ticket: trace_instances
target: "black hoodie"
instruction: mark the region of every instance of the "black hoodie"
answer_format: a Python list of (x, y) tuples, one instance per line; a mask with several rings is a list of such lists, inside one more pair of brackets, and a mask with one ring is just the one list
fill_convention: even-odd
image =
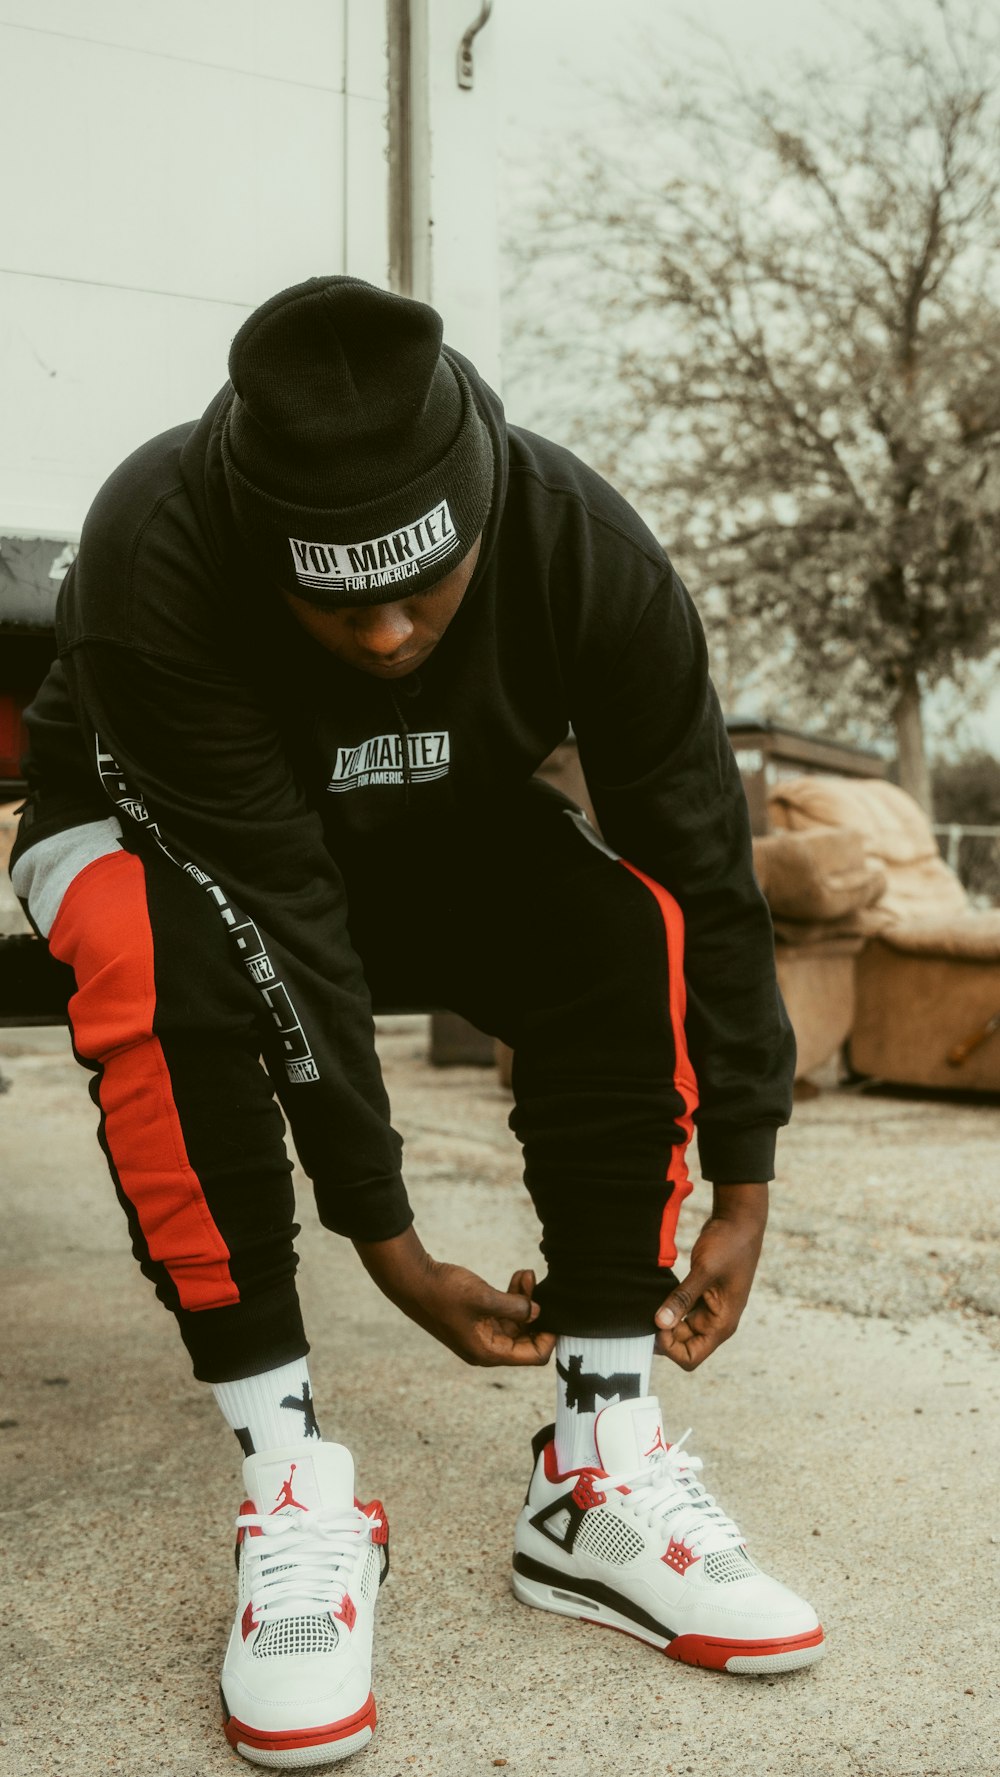
[(696, 1119), (703, 1173), (719, 1183), (770, 1178), (777, 1127), (788, 1120), (794, 1045), (776, 987), (770, 917), (753, 877), (746, 801), (708, 672), (704, 635), (689, 597), (662, 548), (622, 497), (567, 450), (505, 422), (500, 402), (460, 358), (490, 428), (497, 466), (494, 496), (475, 573), (461, 606), (422, 670), (391, 684), (345, 666), (306, 636), (249, 559), (232, 525), (220, 458), (220, 431), (233, 391), (227, 384), (200, 420), (157, 437), (126, 460), (98, 493), (58, 603), (58, 661), (29, 713), (29, 783), (39, 796), (31, 843), (58, 826), (107, 815), (107, 796), (213, 898), (281, 1030), (289, 1082), (281, 1097), (325, 1223), (359, 1239), (391, 1238), (409, 1222), (396, 1135), (374, 1048), (370, 998), (349, 934), (337, 848), (391, 822), (469, 806), (530, 776), (572, 727), (597, 815), (610, 846), (673, 893), (685, 913), (689, 1045), (701, 1096)]

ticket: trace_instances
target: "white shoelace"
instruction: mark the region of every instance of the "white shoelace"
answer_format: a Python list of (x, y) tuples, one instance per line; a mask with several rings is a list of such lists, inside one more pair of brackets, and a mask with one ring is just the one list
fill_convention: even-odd
[(262, 1620), (334, 1612), (343, 1599), (360, 1554), (370, 1546), (370, 1533), (382, 1523), (355, 1508), (344, 1511), (325, 1510), (289, 1511), (267, 1516), (251, 1513), (239, 1514), (235, 1524), (247, 1533), (243, 1547), (249, 1567), (249, 1585), (253, 1605)]
[(602, 1492), (623, 1486), (628, 1487), (627, 1504), (639, 1516), (645, 1516), (650, 1525), (658, 1524), (674, 1539), (685, 1542), (693, 1554), (700, 1555), (744, 1545), (744, 1540), (737, 1526), (695, 1477), (703, 1468), (702, 1459), (691, 1454), (682, 1446), (691, 1432), (690, 1427), (668, 1450), (642, 1462), (639, 1468), (602, 1478), (597, 1482)]

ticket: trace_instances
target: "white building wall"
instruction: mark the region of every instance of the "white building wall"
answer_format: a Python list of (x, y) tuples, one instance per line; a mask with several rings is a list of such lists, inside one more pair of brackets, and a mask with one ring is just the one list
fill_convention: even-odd
[(497, 172), (498, 106), (497, 7), (472, 42), (473, 84), (467, 89), (458, 86), (457, 53), (464, 33), (480, 12), (479, 0), (412, 0), (414, 149), (414, 295), (432, 303), (443, 315), (447, 342), (470, 357), (493, 388), (500, 388), (501, 347)]
[(0, 111), (0, 395), (0, 532), (75, 538), (94, 492), (116, 463), (142, 440), (201, 411), (225, 378), (229, 341), (247, 313), (273, 291), (316, 273), (347, 270), (381, 284), (388, 283), (385, 19), (380, 0), (176, 0), (163, 7), (127, 0), (4, 0), (0, 31), (5, 100)]

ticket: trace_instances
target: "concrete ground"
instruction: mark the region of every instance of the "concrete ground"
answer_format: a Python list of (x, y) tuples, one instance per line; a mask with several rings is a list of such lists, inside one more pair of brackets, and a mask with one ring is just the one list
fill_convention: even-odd
[[(380, 1298), (345, 1244), (321, 1232), (303, 1188), (302, 1280), (317, 1400), (325, 1432), (355, 1450), (361, 1494), (386, 1500), (392, 1527), (393, 1576), (380, 1602), (376, 1686), (381, 1721), (371, 1748), (346, 1768), (379, 1777), (464, 1777), (501, 1768), (511, 1777), (994, 1777), (1000, 1765), (996, 1636), (998, 1585), (998, 1109), (829, 1092), (801, 1105), (781, 1148), (782, 1174), (758, 1286), (738, 1337), (689, 1378), (662, 1359), (653, 1375), (675, 1433), (693, 1423), (707, 1483), (739, 1521), (758, 1560), (817, 1603), (830, 1641), (819, 1666), (764, 1682), (683, 1668), (633, 1640), (523, 1609), (508, 1592), (510, 1536), (528, 1473), (530, 1433), (551, 1414), (552, 1373), (466, 1370)], [(239, 1501), (238, 1449), (133, 1263), (93, 1136), (94, 1112), (62, 1031), (0, 1032), (4, 1270), (0, 1419), (4, 1619), (0, 1755), (2, 1777), (211, 1776), (243, 1769), (219, 1732), (215, 1682), (233, 1606), (232, 1518)], [(499, 1283), (536, 1257), (536, 1234), (506, 1119), (510, 1103), (489, 1070), (429, 1070), (423, 1020), (386, 1020), (379, 1041), (421, 1232), (432, 1252), (469, 1263)], [(706, 1198), (700, 1186), (683, 1219), (689, 1242)]]

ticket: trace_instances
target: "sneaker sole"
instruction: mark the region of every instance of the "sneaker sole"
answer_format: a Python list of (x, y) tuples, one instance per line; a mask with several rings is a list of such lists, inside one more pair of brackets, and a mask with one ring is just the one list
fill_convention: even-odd
[(371, 1740), (377, 1719), (374, 1698), (371, 1693), (365, 1707), (351, 1718), (314, 1728), (279, 1732), (251, 1728), (229, 1714), (223, 1698), (224, 1732), (231, 1746), (248, 1761), (270, 1768), (289, 1770), (309, 1768), (340, 1761), (363, 1749)]
[[(798, 1636), (752, 1640), (727, 1639), (694, 1634), (674, 1634), (660, 1630), (646, 1612), (640, 1612), (642, 1621), (625, 1614), (605, 1599), (574, 1591), (562, 1575), (553, 1574), (560, 1584), (513, 1571), (512, 1586), (515, 1596), (526, 1605), (625, 1633), (663, 1652), (668, 1657), (694, 1666), (746, 1676), (773, 1674), (812, 1664), (824, 1655), (825, 1645), (822, 1626)], [(521, 1556), (524, 1566), (531, 1559)]]

